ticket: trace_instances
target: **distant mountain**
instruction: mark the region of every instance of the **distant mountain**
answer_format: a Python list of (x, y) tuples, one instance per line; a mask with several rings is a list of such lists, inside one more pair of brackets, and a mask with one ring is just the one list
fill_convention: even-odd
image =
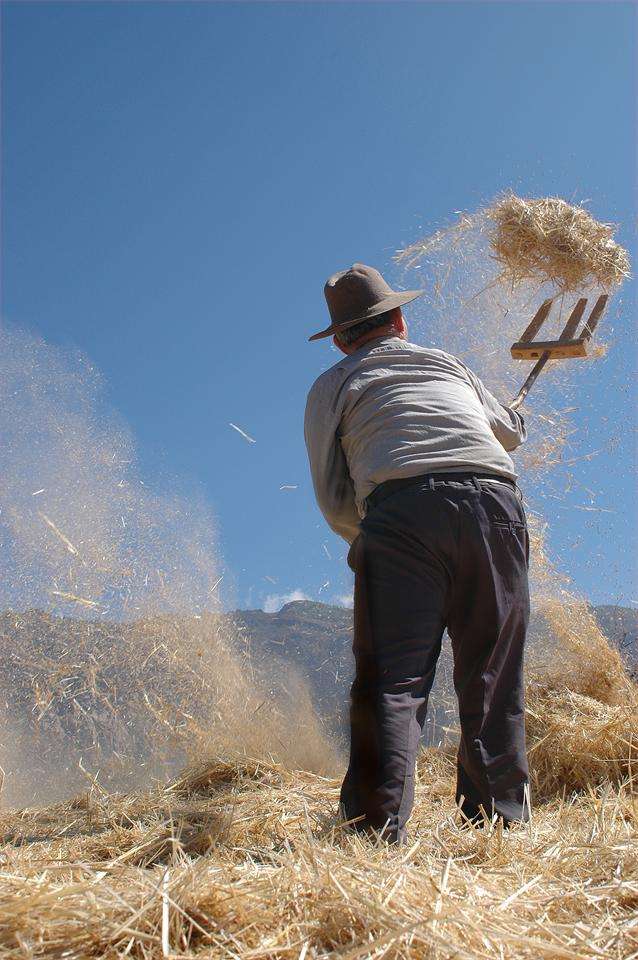
[[(343, 730), (347, 707), (348, 689), (352, 676), (352, 646), (353, 615), (351, 610), (312, 601), (294, 601), (287, 604), (277, 613), (266, 613), (261, 610), (240, 610), (227, 615), (250, 646), (253, 657), (259, 662), (285, 661), (293, 664), (310, 685), (313, 698), (319, 711), (335, 730)], [(605, 635), (621, 652), (631, 672), (638, 673), (638, 610), (620, 606), (603, 605), (591, 607)], [(431, 697), (432, 707), (426, 729), (427, 741), (436, 742), (448, 733), (447, 725), (456, 723), (452, 677), (452, 662), (449, 642), (446, 638)], [(536, 615), (531, 621), (528, 642), (531, 648), (541, 643), (550, 631), (542, 616)]]
[[(260, 647), (272, 644), (301, 662), (316, 665), (319, 660), (339, 658), (343, 652), (343, 643), (352, 643), (352, 610), (317, 602), (301, 600), (288, 603), (277, 613), (266, 613), (262, 610), (238, 610), (226, 615)], [(591, 605), (591, 609), (605, 635), (621, 652), (630, 664), (638, 659), (638, 610), (616, 605)], [(538, 615), (530, 624), (530, 643), (534, 642), (548, 627)]]
[[(353, 669), (352, 647), (353, 611), (317, 602), (293, 601), (276, 613), (248, 610), (186, 618), (168, 615), (134, 623), (120, 623), (55, 616), (39, 610), (0, 613), (0, 732), (4, 731), (5, 748), (24, 755), (28, 749), (36, 761), (46, 743), (67, 744), (81, 750), (84, 757), (122, 756), (143, 758), (162, 736), (170, 742), (188, 734), (189, 724), (206, 724), (219, 713), (219, 704), (231, 702), (234, 710), (250, 724), (265, 703), (277, 709), (291, 703), (310, 716), (303, 704), (307, 695), (332, 735), (343, 740), (347, 726), (348, 695)], [(453, 734), (457, 724), (449, 640), (445, 639), (430, 702), (425, 734), (426, 742), (435, 744)], [(638, 675), (638, 611), (606, 604), (592, 609), (606, 635), (621, 651), (630, 669)], [(530, 628), (530, 646), (541, 652), (544, 640), (552, 631), (538, 614)]]
[(312, 601), (294, 601), (287, 604), (277, 613), (266, 613), (262, 610), (239, 610), (227, 615), (243, 640), (252, 658), (262, 667), (280, 661), (294, 665), (310, 687), (313, 699), (321, 715), (334, 730), (342, 729), (347, 706), (345, 693), (352, 679), (352, 653), (353, 614), (351, 610)]
[[(277, 613), (265, 613), (261, 610), (240, 610), (228, 615), (241, 636), (245, 637), (253, 657), (258, 664), (267, 664), (273, 660), (291, 663), (309, 685), (316, 708), (335, 736), (342, 737), (347, 729), (348, 696), (353, 673), (352, 641), (353, 637), (353, 610), (312, 601), (294, 601), (287, 604)], [(451, 656), (449, 652), (441, 658), (431, 699), (432, 704), (426, 724), (426, 742), (433, 743), (446, 738), (448, 723), (455, 724), (455, 712), (452, 700), (453, 696)]]

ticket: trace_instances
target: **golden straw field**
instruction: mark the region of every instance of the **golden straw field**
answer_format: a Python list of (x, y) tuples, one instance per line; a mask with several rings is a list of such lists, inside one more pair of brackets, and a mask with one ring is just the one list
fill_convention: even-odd
[(563, 653), (558, 672), (545, 667), (528, 685), (528, 730), (533, 779), (532, 823), (506, 831), (487, 822), (480, 830), (461, 823), (453, 802), (454, 758), (451, 750), (424, 749), (418, 765), (417, 799), (407, 846), (392, 849), (348, 834), (335, 820), (339, 778), (287, 767), (284, 762), (226, 753), (193, 763), (178, 778), (144, 792), (110, 795), (87, 773), (87, 789), (64, 804), (5, 812), (2, 819), (0, 949), (6, 958), (168, 957), (301, 958), (619, 958), (638, 956), (638, 808), (634, 759), (638, 742), (638, 697), (617, 653), (608, 646), (587, 609), (556, 604), (547, 611)]
[(464, 829), (455, 818), (451, 793), (452, 763), (447, 756), (430, 750), (421, 759), (411, 844), (391, 851), (343, 834), (334, 823), (338, 781), (264, 762), (213, 760), (154, 793), (109, 797), (90, 791), (66, 804), (5, 817), (0, 935), (4, 957), (188, 956), (215, 957), (566, 957), (629, 957), (636, 954), (638, 891), (636, 827), (637, 805), (629, 785), (593, 787), (576, 796), (557, 796), (535, 809), (531, 826), (509, 831)]

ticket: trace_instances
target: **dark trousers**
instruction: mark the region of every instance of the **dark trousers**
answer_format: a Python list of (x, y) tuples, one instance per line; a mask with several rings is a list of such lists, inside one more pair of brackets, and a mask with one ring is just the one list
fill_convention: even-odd
[(523, 650), (529, 615), (528, 569), (529, 542), (524, 511), (516, 485), (486, 483), (469, 474), (446, 475), (383, 483), (368, 501), (370, 508), (349, 551), (348, 562), (355, 574), (354, 633), (355, 678), (351, 690), (351, 742), (349, 766), (341, 790), (341, 812), (348, 820), (361, 817), (354, 829), (383, 831), (386, 840), (402, 842), (405, 838), (405, 825), (413, 805), (416, 756), (444, 630), (447, 626), (454, 655), (454, 684), (459, 703), (461, 734), (457, 767), (457, 802), (469, 819), (497, 814), (507, 822), (528, 819), (525, 789), (528, 779), (524, 721)]

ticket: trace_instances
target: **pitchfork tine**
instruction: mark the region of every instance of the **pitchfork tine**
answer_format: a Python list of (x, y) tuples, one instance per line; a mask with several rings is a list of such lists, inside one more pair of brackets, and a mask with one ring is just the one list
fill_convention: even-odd
[(577, 302), (570, 315), (563, 331), (559, 337), (559, 341), (569, 340), (573, 338), (585, 310), (587, 303), (587, 298), (580, 298)]
[(521, 342), (526, 341), (531, 341), (535, 336), (546, 319), (551, 309), (554, 298), (551, 298), (544, 301), (541, 305), (530, 323), (520, 338)]
[(582, 331), (581, 336), (590, 340), (606, 307), (609, 295), (603, 294), (597, 300), (588, 319), (585, 323)]
[(516, 358), (539, 357), (531, 372), (515, 398), (509, 405), (511, 409), (516, 409), (521, 405), (538, 376), (553, 355), (558, 358), (572, 356), (588, 356), (588, 344), (606, 307), (608, 296), (604, 294), (599, 296), (590, 314), (581, 331), (580, 336), (576, 336), (578, 327), (584, 314), (587, 304), (587, 298), (580, 298), (570, 313), (564, 328), (558, 339), (553, 341), (534, 341), (533, 339), (548, 315), (551, 308), (552, 300), (544, 301), (519, 341), (511, 346), (512, 356)]
[[(525, 399), (529, 391), (550, 358), (550, 354), (547, 350), (540, 357), (514, 400), (509, 406), (513, 409), (517, 409)], [(587, 305), (587, 298), (580, 298), (573, 309), (559, 338), (560, 342), (572, 339)], [(532, 339), (548, 315), (552, 300), (544, 302), (520, 340)]]

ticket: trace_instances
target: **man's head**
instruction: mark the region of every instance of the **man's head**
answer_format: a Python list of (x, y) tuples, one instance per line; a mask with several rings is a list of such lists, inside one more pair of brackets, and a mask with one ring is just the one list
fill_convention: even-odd
[[(319, 339), (333, 335), (338, 346), (346, 352), (351, 352), (370, 339), (396, 331), (396, 335), (405, 335), (405, 325), (399, 308), (422, 294), (422, 290), (398, 292), (392, 289), (377, 270), (362, 263), (356, 263), (350, 268), (332, 275), (325, 284), (324, 291), (332, 323), (329, 327), (313, 335), (310, 340)], [(347, 332), (355, 328), (350, 336)]]

